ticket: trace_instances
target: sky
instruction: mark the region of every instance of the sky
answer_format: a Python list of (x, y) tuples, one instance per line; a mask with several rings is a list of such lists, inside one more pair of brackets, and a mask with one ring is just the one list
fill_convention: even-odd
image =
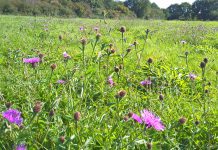
[[(150, 0), (150, 2), (154, 2), (161, 8), (166, 8), (170, 6), (171, 4), (175, 4), (176, 3), (181, 4), (183, 2), (187, 2), (191, 4), (196, 0)], [(123, 1), (125, 0), (121, 0), (119, 1)]]
[(176, 3), (181, 4), (183, 2), (187, 2), (191, 4), (196, 0), (150, 0), (150, 2), (154, 2), (161, 8), (166, 8), (170, 6), (171, 4), (175, 4)]

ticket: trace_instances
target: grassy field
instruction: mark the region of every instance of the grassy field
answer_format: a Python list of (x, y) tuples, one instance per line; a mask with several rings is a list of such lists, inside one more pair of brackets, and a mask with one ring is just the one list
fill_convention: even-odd
[[(114, 20), (64, 19), (57, 18), (0, 16), (0, 133), (0, 149), (7, 150), (23, 147), (32, 150), (43, 149), (129, 149), (161, 149), (165, 150), (172, 149), (218, 149), (218, 41), (218, 22), (192, 22), (172, 21)], [(10, 110), (19, 111), (22, 116), (17, 115), (18, 122), (9, 119), (5, 113)], [(145, 109), (157, 116), (149, 118), (151, 122), (140, 112)], [(155, 127), (156, 123), (165, 126), (160, 131)], [(36, 62), (26, 58), (35, 58)], [(135, 118), (138, 114), (138, 122)]]

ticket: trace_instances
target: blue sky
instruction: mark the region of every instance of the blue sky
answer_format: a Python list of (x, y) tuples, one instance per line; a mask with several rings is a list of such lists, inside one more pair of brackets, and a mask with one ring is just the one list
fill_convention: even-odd
[[(161, 8), (166, 8), (170, 6), (172, 4), (178, 3), (179, 4), (183, 2), (187, 2), (191, 4), (196, 0), (150, 0), (150, 2), (154, 2)], [(119, 1), (123, 1), (125, 0), (121, 0)]]

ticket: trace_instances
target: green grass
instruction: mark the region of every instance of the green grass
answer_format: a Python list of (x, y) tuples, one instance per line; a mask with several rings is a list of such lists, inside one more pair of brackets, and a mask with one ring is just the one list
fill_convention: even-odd
[[(9, 102), (13, 104), (11, 108), (21, 111), (23, 119), (22, 128), (9, 122), (0, 115), (0, 149), (12, 150), (17, 145), (24, 143), (30, 149), (139, 149), (147, 149), (147, 143), (152, 143), (153, 149), (218, 149), (218, 123), (217, 119), (218, 113), (218, 30), (218, 22), (199, 22), (124, 20), (105, 20), (73, 19), (66, 19), (35, 17), (0, 16), (0, 113), (7, 110), (5, 104)], [(139, 115), (142, 109), (147, 109), (159, 116), (166, 127), (164, 131), (157, 131), (152, 128), (146, 129), (144, 125), (135, 122), (130, 117), (127, 122), (123, 119), (130, 111)], [(39, 53), (44, 54), (43, 61), (34, 68), (30, 65), (23, 63), (23, 58), (37, 57)], [(140, 82), (150, 77), (152, 83), (151, 87), (142, 87)], [(94, 49), (96, 39), (96, 33), (92, 28), (99, 26), (101, 36)], [(200, 64), (204, 58), (208, 59), (203, 78)], [(34, 113), (34, 106), (37, 101), (41, 102), (42, 107), (40, 113)], [(125, 90), (127, 94), (124, 98), (118, 99), (114, 96), (121, 90)], [(113, 55), (106, 55), (111, 42), (116, 51)], [(111, 75), (116, 84), (111, 88), (107, 83), (107, 78)], [(84, 48), (84, 58), (80, 38), (87, 38), (87, 43)], [(81, 118), (77, 123), (74, 118), (74, 112), (81, 112)], [(71, 57), (68, 61), (64, 61), (63, 54), (66, 50)], [(118, 72), (114, 72), (114, 67), (121, 64), (125, 67)], [(119, 30), (121, 26), (125, 26), (124, 41)], [(188, 76), (191, 72), (198, 76), (193, 82)], [(178, 123), (181, 116), (186, 118), (185, 124)], [(122, 59), (121, 54), (126, 52), (129, 47), (131, 51)], [(56, 84), (59, 79), (66, 80), (65, 84)], [(56, 64), (57, 68), (52, 72), (50, 64)], [(54, 116), (49, 116), (50, 110), (55, 110)], [(147, 61), (150, 57), (154, 61), (149, 65)], [(134, 41), (138, 43), (136, 47), (130, 46)], [(64, 144), (60, 140), (61, 135), (65, 137)], [(160, 101), (159, 96), (162, 92), (164, 100)], [(85, 31), (78, 30), (82, 26), (86, 27)], [(146, 29), (150, 31), (146, 40)], [(187, 63), (186, 62), (185, 52), (188, 52)], [(182, 40), (186, 40), (187, 44), (181, 44)], [(60, 35), (62, 39), (58, 40)], [(197, 120), (199, 124), (195, 125)]]

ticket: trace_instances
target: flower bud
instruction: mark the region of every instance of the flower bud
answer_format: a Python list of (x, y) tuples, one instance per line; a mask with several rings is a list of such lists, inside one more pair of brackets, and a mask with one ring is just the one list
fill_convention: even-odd
[(82, 45), (86, 45), (87, 43), (87, 39), (83, 38), (80, 40), (80, 41)]
[(81, 116), (80, 112), (76, 112), (75, 111), (74, 116), (75, 121), (79, 121), (81, 117)]
[(181, 117), (179, 120), (179, 121), (180, 124), (184, 124), (186, 122), (186, 118), (185, 117)]
[(154, 61), (152, 60), (154, 59), (150, 58), (146, 61), (150, 64)]
[(51, 66), (50, 66), (53, 72), (57, 67), (57, 65), (55, 64), (51, 64)]
[(35, 113), (39, 113), (41, 110), (41, 105), (42, 107), (41, 102), (36, 102), (33, 108), (33, 110)]
[(118, 98), (122, 98), (126, 95), (126, 91), (124, 90), (120, 90), (122, 91), (119, 91), (115, 97)]
[(159, 96), (159, 100), (162, 101), (163, 101), (164, 97), (164, 95), (160, 94)]
[(124, 33), (125, 31), (126, 33), (126, 28), (127, 27), (123, 26), (120, 28), (120, 32)]
[(203, 60), (206, 65), (208, 62), (208, 58), (204, 58), (204, 60)]
[(9, 108), (12, 106), (12, 103), (10, 102), (6, 102), (5, 105), (8, 109)]
[(152, 144), (151, 143), (147, 143), (147, 146), (148, 150), (151, 150), (152, 148)]
[(99, 40), (101, 36), (101, 34), (99, 32), (96, 36), (96, 40)]
[(50, 117), (54, 116), (55, 112), (53, 108), (51, 111), (50, 109), (49, 115)]
[(119, 67), (115, 66), (114, 69), (115, 72), (119, 72), (120, 68), (119, 70)]
[(129, 117), (128, 119), (128, 116), (126, 116), (122, 119), (124, 119), (124, 121), (128, 121)]
[(59, 140), (60, 140), (61, 143), (64, 143), (65, 139), (65, 137), (64, 136), (60, 136)]
[(200, 66), (202, 69), (205, 68), (206, 65), (205, 62), (201, 62), (200, 65)]

